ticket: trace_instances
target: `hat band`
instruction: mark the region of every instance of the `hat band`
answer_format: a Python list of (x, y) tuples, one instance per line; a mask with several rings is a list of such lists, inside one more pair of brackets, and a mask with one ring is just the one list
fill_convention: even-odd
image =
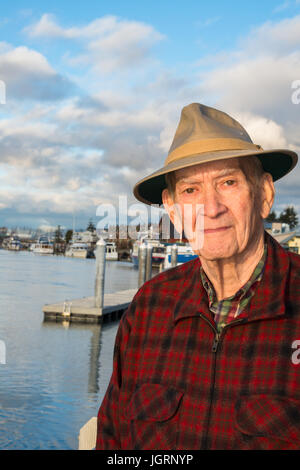
[(240, 139), (224, 138), (214, 138), (212, 139), (207, 139), (196, 141), (192, 141), (185, 144), (181, 146), (170, 152), (165, 162), (165, 165), (180, 159), (186, 157), (196, 154), (226, 150), (245, 150), (243, 149), (263, 150), (260, 146)]

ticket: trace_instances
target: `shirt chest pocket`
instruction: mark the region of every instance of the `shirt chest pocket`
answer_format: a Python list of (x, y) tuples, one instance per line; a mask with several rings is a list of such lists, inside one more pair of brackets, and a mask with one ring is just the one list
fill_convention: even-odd
[(179, 420), (180, 406), (183, 394), (181, 391), (158, 384), (146, 383), (142, 383), (137, 389), (130, 399), (129, 403), (124, 412), (124, 418), (129, 421), (132, 444), (132, 449), (165, 450), (176, 449)]
[(273, 450), (288, 449), (300, 449), (300, 399), (263, 394), (249, 396), (244, 396), (238, 401), (236, 409), (236, 426), (240, 434), (236, 447), (252, 449), (269, 449)]

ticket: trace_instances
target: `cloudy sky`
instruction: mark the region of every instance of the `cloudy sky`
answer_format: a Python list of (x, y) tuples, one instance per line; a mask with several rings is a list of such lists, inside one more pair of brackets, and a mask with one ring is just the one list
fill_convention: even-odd
[[(57, 226), (71, 227), (74, 215), (77, 227), (85, 228), (90, 218), (97, 222), (96, 211), (99, 204), (118, 203), (118, 195), (128, 195), (128, 205), (136, 202), (131, 194), (135, 182), (161, 166), (168, 151), (183, 106), (192, 102), (199, 102), (220, 108), (239, 120), (245, 126), (253, 140), (265, 148), (288, 148), (300, 151), (300, 0), (282, 1), (253, 1), (248, 4), (235, 1), (164, 0), (160, 1), (111, 0), (59, 1), (16, 1), (1, 3), (0, 39), (0, 226)], [(300, 166), (276, 185), (277, 193), (274, 208), (278, 211), (292, 203), (300, 213)]]

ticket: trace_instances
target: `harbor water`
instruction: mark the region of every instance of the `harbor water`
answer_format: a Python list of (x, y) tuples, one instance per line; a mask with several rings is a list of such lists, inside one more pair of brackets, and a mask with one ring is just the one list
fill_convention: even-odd
[[(94, 295), (95, 273), (96, 265), (94, 259), (78, 259), (49, 255), (39, 255), (29, 252), (12, 252), (0, 249), (0, 339), (6, 350), (5, 364), (0, 363), (0, 449), (14, 450), (33, 449), (41, 450), (56, 449), (77, 449), (79, 429), (92, 417), (96, 416), (107, 387), (111, 373), (113, 349), (118, 322), (109, 323), (101, 325), (68, 323), (45, 322), (42, 310), (44, 304), (86, 297)], [(106, 265), (105, 292), (110, 293), (115, 291), (136, 288), (138, 283), (138, 271), (133, 268), (131, 263), (108, 261)]]

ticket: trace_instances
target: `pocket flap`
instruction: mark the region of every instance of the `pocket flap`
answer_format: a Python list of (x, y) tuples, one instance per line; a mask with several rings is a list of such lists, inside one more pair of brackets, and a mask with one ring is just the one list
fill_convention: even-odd
[(287, 397), (281, 397), (272, 395), (260, 394), (258, 395), (242, 396), (237, 403), (236, 412), (236, 423), (239, 430), (244, 434), (254, 436), (267, 436), (291, 442), (300, 441), (300, 400)]
[(159, 384), (143, 383), (145, 384), (140, 385), (133, 395), (126, 409), (125, 416), (129, 420), (165, 421), (171, 418), (176, 412), (179, 406), (183, 393), (173, 388), (166, 387)]

